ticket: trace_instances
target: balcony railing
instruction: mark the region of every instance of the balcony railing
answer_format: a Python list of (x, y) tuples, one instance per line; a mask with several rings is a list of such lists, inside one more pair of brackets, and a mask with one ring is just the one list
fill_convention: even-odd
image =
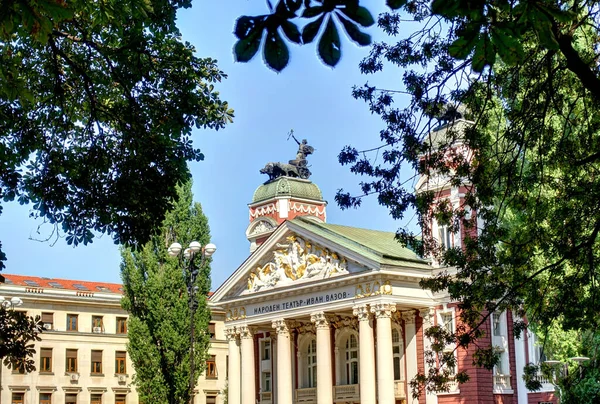
[(261, 392), (260, 395), (260, 403), (263, 404), (271, 404), (272, 402), (272, 392)]
[(494, 386), (497, 387), (504, 389), (511, 389), (510, 376), (511, 375), (505, 375), (497, 374), (495, 375), (494, 376)]
[(405, 381), (401, 380), (396, 380), (398, 381), (394, 381), (394, 386), (395, 398), (399, 399), (400, 398), (405, 398), (406, 395), (405, 390)]
[(359, 388), (359, 384), (355, 384), (351, 385), (346, 385), (334, 386), (334, 401), (357, 401), (360, 399)]
[(315, 388), (304, 388), (300, 389), (296, 389), (295, 394), (296, 395), (295, 399), (296, 403), (316, 403), (317, 401), (317, 389)]

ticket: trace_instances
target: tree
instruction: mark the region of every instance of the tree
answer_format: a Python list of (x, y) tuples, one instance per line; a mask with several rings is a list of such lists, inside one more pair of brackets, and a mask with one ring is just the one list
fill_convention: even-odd
[(0, 305), (0, 360), (9, 368), (18, 369), (22, 369), (27, 372), (31, 372), (35, 370), (35, 362), (33, 358), (35, 351), (33, 341), (40, 341), (41, 339), (38, 334), (42, 333), (42, 324), (40, 316), (32, 317), (28, 317), (24, 312), (5, 308), (3, 305)]
[[(111, 233), (116, 243), (143, 245), (162, 221), (176, 194), (175, 185), (189, 179), (187, 162), (203, 160), (203, 155), (192, 143), (191, 136), (193, 127), (219, 129), (232, 119), (233, 113), (215, 90), (214, 84), (226, 77), (213, 59), (194, 57), (194, 48), (182, 39), (175, 23), (177, 10), (191, 6), (191, 1), (132, 0), (126, 3), (114, 0), (100, 2), (51, 0), (43, 1), (18, 0), (1, 3), (0, 8), (0, 196), (5, 202), (15, 200), (22, 204), (33, 203), (34, 215), (52, 226), (54, 236), (65, 235), (68, 244), (91, 243), (95, 232)], [(3, 267), (4, 256), (0, 250), (0, 271)]]
[[(343, 208), (358, 207), (363, 196), (376, 194), (380, 203), (388, 208), (395, 219), (415, 210), (423, 235), (399, 229), (398, 240), (446, 265), (456, 267), (456, 274), (443, 273), (422, 285), (435, 291), (446, 290), (460, 303), (459, 314), (465, 326), (450, 334), (432, 326), (433, 347), (452, 341), (463, 347), (471, 346), (482, 334), (480, 327), (494, 311), (513, 310), (535, 323), (550, 327), (556, 318), (565, 318), (560, 326), (566, 330), (584, 327), (596, 331), (600, 320), (598, 276), (600, 217), (599, 195), (600, 97), (599, 33), (600, 9), (597, 2), (543, 0), (532, 2), (387, 1), (386, 5), (402, 11), (380, 14), (378, 24), (391, 41), (372, 44), (370, 53), (359, 66), (366, 75), (394, 66), (402, 68), (402, 88), (355, 87), (352, 95), (367, 102), (372, 112), (380, 115), (387, 127), (380, 132), (380, 145), (364, 152), (348, 146), (339, 154), (340, 163), (350, 165), (353, 172), (366, 177), (357, 193), (338, 192), (336, 200)], [(283, 21), (315, 19), (304, 26), (303, 33), (339, 17), (342, 5), (356, 13), (366, 11), (357, 0), (303, 2), (281, 0), (266, 18), (239, 19), (236, 34), (241, 41), (256, 44), (255, 33), (282, 28), (283, 33), (294, 31)], [(415, 193), (411, 188), (414, 176), (446, 178), (449, 185), (469, 184), (464, 206), (455, 209), (432, 192)], [(455, 232), (460, 228), (473, 229), (477, 221), (465, 219), (469, 210), (486, 224), (476, 237), (467, 237), (465, 249), (443, 249), (430, 228), (433, 219)], [(418, 376), (414, 387), (443, 390), (448, 375), (441, 372)], [(498, 359), (493, 347), (478, 347), (475, 363), (490, 369)], [(326, 26), (320, 39), (339, 50), (339, 36)], [(397, 93), (409, 95), (408, 105), (399, 108), (393, 101)], [(469, 157), (455, 151), (456, 140), (462, 142), (473, 152)], [(440, 126), (449, 130), (443, 139), (432, 139), (431, 133)], [(518, 335), (527, 324), (518, 320), (514, 328)], [(457, 117), (470, 121), (458, 131)], [(469, 375), (460, 373), (456, 378), (463, 382)], [(413, 177), (400, 175), (411, 170)], [(431, 364), (438, 365), (433, 354)]]
[[(128, 351), (136, 371), (133, 381), (137, 389), (140, 401), (175, 404), (189, 403), (190, 351), (190, 310), (187, 297), (187, 270), (178, 259), (169, 257), (167, 253), (168, 245), (175, 241), (185, 245), (194, 240), (206, 245), (210, 239), (208, 223), (199, 204), (192, 201), (191, 182), (177, 188), (178, 198), (172, 210), (168, 212), (159, 232), (138, 251), (123, 246), (121, 270), (124, 287), (122, 307), (130, 313), (128, 325)], [(196, 365), (194, 380), (204, 371), (210, 337), (208, 330), (210, 315), (206, 297), (210, 289), (210, 269), (208, 264), (200, 268), (196, 283), (198, 300), (194, 320), (195, 324), (194, 359)]]

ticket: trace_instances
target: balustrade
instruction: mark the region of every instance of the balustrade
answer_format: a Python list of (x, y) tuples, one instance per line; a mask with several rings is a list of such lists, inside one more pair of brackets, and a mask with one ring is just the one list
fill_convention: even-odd
[(334, 386), (334, 401), (355, 400), (359, 400), (360, 396), (359, 391), (359, 384), (353, 384), (351, 385), (346, 385)]

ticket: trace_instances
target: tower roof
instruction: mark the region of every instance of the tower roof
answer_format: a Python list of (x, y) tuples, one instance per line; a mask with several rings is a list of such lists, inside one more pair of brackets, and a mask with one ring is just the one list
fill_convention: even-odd
[(254, 193), (252, 204), (279, 197), (291, 197), (319, 201), (323, 201), (322, 193), (318, 186), (309, 180), (283, 176), (267, 182), (258, 187)]

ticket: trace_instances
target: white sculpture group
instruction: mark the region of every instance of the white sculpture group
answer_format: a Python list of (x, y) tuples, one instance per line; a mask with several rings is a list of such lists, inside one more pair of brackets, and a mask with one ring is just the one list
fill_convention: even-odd
[(286, 238), (288, 244), (277, 244), (278, 249), (274, 253), (274, 259), (251, 272), (248, 281), (248, 292), (254, 292), (271, 288), (278, 284), (286, 284), (297, 280), (314, 278), (321, 279), (348, 272), (346, 260), (337, 254), (326, 249), (315, 245), (299, 237), (293, 235)]

